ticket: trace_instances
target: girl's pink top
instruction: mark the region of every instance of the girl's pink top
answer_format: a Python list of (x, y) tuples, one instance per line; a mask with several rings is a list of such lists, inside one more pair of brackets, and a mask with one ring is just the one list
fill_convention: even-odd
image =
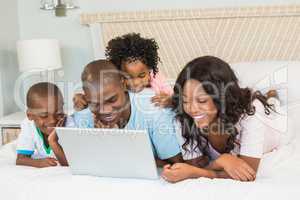
[(151, 72), (150, 75), (151, 78), (150, 81), (151, 88), (154, 90), (156, 94), (165, 93), (171, 95), (173, 94), (173, 90), (169, 84), (168, 85), (167, 80), (165, 76), (161, 73), (160, 72), (156, 73), (155, 78), (153, 72)]

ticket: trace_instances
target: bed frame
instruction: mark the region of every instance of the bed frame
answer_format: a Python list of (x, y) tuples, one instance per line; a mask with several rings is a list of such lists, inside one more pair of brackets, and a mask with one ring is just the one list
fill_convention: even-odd
[(217, 56), (231, 63), (251, 61), (270, 60), (300, 60), (300, 5), (292, 5), (288, 6), (249, 7), (235, 8), (217, 8), (185, 10), (167, 10), (136, 12), (130, 12), (81, 14), (81, 24), (90, 26), (95, 58), (104, 58), (104, 50), (106, 45), (109, 40), (117, 36), (131, 32), (136, 32), (145, 37), (155, 38), (160, 47), (159, 54), (161, 58), (160, 69), (170, 78), (174, 79), (183, 66), (193, 58), (204, 55), (212, 55)]

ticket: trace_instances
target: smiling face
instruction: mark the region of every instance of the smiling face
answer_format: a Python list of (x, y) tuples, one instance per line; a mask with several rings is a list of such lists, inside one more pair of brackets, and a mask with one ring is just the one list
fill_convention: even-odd
[(184, 112), (190, 116), (192, 118), (193, 118), (195, 123), (198, 128), (204, 128), (209, 127), (210, 124), (215, 121), (218, 112), (216, 107), (211, 96), (207, 94), (199, 81), (192, 79), (191, 79), (187, 81), (186, 82), (183, 88), (183, 106)]
[(127, 74), (125, 82), (128, 89), (133, 92), (139, 92), (145, 88), (145, 87), (149, 87), (150, 81), (150, 71), (148, 67), (143, 63), (139, 60), (135, 60), (137, 61), (129, 62), (124, 62), (122, 65), (122, 70)]
[(35, 125), (46, 135), (50, 135), (54, 128), (60, 119), (61, 120), (65, 115), (63, 109), (63, 102), (62, 97), (58, 97), (49, 95), (51, 96), (46, 97), (42, 97), (36, 96), (33, 101), (32, 103), (32, 107), (27, 109), (27, 115), (29, 119), (34, 121)]
[(86, 99), (88, 103), (89, 107), (91, 111), (96, 117), (96, 119), (101, 121), (105, 125), (113, 127), (115, 125), (119, 125), (119, 123), (128, 120), (125, 114), (128, 110), (130, 104), (128, 94), (125, 92), (124, 85), (120, 80), (116, 80), (111, 82), (102, 87), (97, 87), (88, 89), (84, 89)]

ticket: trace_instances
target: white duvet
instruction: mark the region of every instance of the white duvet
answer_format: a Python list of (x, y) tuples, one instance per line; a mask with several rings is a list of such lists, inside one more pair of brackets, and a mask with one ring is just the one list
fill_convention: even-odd
[[(59, 167), (39, 169), (21, 166), (15, 166), (15, 143), (9, 144), (0, 148), (0, 200), (52, 200), (56, 199), (87, 200), (111, 199), (150, 200), (156, 199), (205, 200), (252, 200), (256, 199), (287, 200), (300, 200), (300, 132), (300, 124), (294, 123), (293, 132), (291, 136), (290, 143), (264, 157), (261, 162), (258, 176), (255, 182), (240, 182), (227, 179), (213, 179), (201, 178), (192, 180), (188, 180), (175, 184), (171, 184), (166, 182), (162, 179), (156, 181), (142, 180), (105, 178), (86, 176), (72, 176), (69, 169), (65, 167)], [(298, 122), (300, 114), (300, 106), (290, 106), (289, 115), (294, 121)]]
[[(240, 182), (232, 180), (218, 179), (213, 180), (205, 178), (184, 181), (176, 184), (171, 184), (166, 182), (162, 179), (155, 181), (143, 180), (121, 179), (104, 178), (87, 176), (72, 176), (69, 169), (64, 167), (59, 167), (39, 169), (21, 166), (15, 166), (15, 143), (9, 144), (0, 148), (0, 200), (39, 200), (68, 199), (75, 200), (80, 199), (84, 200), (115, 199), (128, 199), (132, 200), (157, 199), (174, 199), (187, 200), (191, 199), (216, 200), (252, 200), (256, 199), (287, 200), (300, 200), (300, 135), (297, 130), (300, 130), (300, 124), (294, 123), (293, 132), (290, 139), (290, 143), (275, 151), (268, 154), (262, 159), (257, 179), (255, 182)], [(290, 108), (289, 115), (297, 122), (300, 115), (300, 106)]]
[(103, 178), (86, 176), (72, 176), (69, 169), (64, 167), (59, 167), (40, 169), (25, 167), (15, 166), (15, 144), (13, 143), (2, 147), (0, 151), (0, 199), (7, 200), (27, 200), (67, 199), (86, 199), (90, 200), (97, 199), (129, 199), (133, 200), (138, 199), (198, 199), (213, 200), (228, 199), (233, 200), (274, 199), (291, 199), (300, 200), (300, 148), (295, 144), (300, 144), (300, 137), (298, 136), (292, 143), (276, 151), (271, 153), (261, 161), (259, 176), (256, 181), (251, 183), (241, 182), (230, 180), (201, 178), (197, 179), (184, 181), (176, 184), (170, 184), (161, 179), (156, 181), (142, 180), (120, 179)]

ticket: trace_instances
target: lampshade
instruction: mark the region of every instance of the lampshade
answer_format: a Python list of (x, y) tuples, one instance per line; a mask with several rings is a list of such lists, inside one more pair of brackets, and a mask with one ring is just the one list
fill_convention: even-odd
[(22, 72), (34, 70), (38, 71), (51, 70), (58, 69), (62, 67), (62, 64), (60, 52), (60, 48), (59, 41), (55, 39), (34, 39), (32, 40), (22, 40), (17, 42), (17, 50), (18, 54), (19, 70)]

